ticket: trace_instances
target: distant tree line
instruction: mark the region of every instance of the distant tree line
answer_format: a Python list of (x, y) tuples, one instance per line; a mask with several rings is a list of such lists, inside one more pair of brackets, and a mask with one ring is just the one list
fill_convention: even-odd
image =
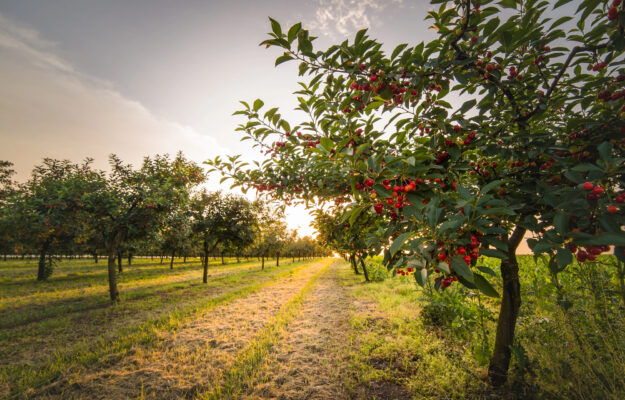
[(107, 258), (110, 297), (113, 302), (120, 301), (117, 283), (118, 274), (123, 272), (122, 258), (131, 266), (133, 256), (153, 256), (169, 259), (170, 267), (174, 268), (174, 257), (200, 257), (203, 268), (203, 281), (207, 284), (208, 258), (218, 256), (225, 263), (225, 256), (257, 257), (264, 267), (266, 257), (275, 257), (278, 266), (281, 257), (302, 258), (327, 255), (328, 251), (309, 238), (298, 238), (296, 233), (287, 229), (283, 213), (264, 202), (251, 202), (240, 196), (197, 188), (207, 178), (202, 168), (179, 153), (175, 158), (165, 156), (145, 157), (139, 169), (124, 163), (115, 154), (109, 157), (109, 173), (93, 168), (91, 158), (81, 163), (46, 158), (33, 171), (29, 179), (23, 183), (14, 182), (13, 163), (0, 160), (0, 253), (4, 258), (35, 255), (38, 259), (37, 280), (45, 280), (50, 277), (60, 256), (91, 256), (97, 264), (100, 255)]

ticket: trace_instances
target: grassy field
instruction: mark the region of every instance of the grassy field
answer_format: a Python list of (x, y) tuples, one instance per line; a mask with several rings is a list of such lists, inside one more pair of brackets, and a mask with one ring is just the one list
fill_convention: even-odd
[[(523, 298), (508, 385), (494, 391), (486, 382), (487, 363), (492, 349), (499, 300), (477, 295), (455, 284), (443, 292), (417, 286), (412, 276), (391, 276), (376, 260), (369, 260), (370, 275), (377, 280), (368, 284), (344, 262), (328, 259), (281, 263), (267, 262), (264, 271), (256, 260), (242, 263), (214, 261), (209, 268), (209, 284), (202, 284), (199, 260), (176, 263), (173, 270), (156, 260), (138, 259), (121, 274), (122, 303), (110, 306), (104, 265), (85, 260), (63, 261), (48, 282), (35, 282), (35, 263), (15, 260), (0, 264), (0, 398), (238, 399), (280, 398), (296, 399), (625, 399), (625, 305), (612, 256), (592, 265), (573, 265), (556, 277), (550, 275), (543, 262), (520, 256)], [(480, 263), (497, 271), (497, 260), (483, 258)], [(490, 281), (500, 290), (498, 276), (491, 276)]]
[(27, 393), (29, 388), (41, 386), (55, 379), (61, 371), (72, 365), (88, 364), (105, 355), (121, 352), (136, 340), (150, 340), (150, 330), (171, 327), (201, 310), (250, 292), (303, 264), (284, 259), (279, 268), (268, 261), (263, 272), (257, 260), (237, 263), (230, 259), (224, 266), (219, 259), (209, 265), (209, 284), (201, 283), (202, 272), (199, 260), (190, 260), (186, 263), (177, 262), (171, 270), (168, 264), (160, 264), (149, 259), (136, 259), (120, 276), (121, 303), (112, 307), (107, 295), (106, 265), (84, 260), (64, 261), (57, 267), (53, 276), (46, 282), (35, 282), (36, 262), (10, 261), (0, 263), (0, 395)]

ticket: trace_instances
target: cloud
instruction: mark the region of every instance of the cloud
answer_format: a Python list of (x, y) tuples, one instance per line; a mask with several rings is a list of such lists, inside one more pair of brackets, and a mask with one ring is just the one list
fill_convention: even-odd
[(342, 37), (352, 34), (361, 29), (372, 27), (371, 18), (380, 13), (391, 4), (402, 4), (404, 0), (318, 0), (319, 6), (316, 12), (316, 19), (311, 25), (311, 30), (317, 30), (330, 37), (340, 36)]
[(34, 165), (41, 162), (43, 157), (64, 158), (76, 161), (89, 157), (95, 158), (97, 167), (106, 169), (108, 154), (115, 153), (123, 159), (134, 164), (139, 163), (144, 156), (165, 153), (174, 154), (181, 149), (192, 161), (201, 162), (218, 154), (230, 153), (211, 138), (198, 132), (194, 128), (159, 117), (138, 102), (127, 98), (113, 89), (111, 84), (82, 73), (69, 62), (58, 55), (57, 45), (41, 38), (36, 31), (19, 25), (0, 14), (0, 135), (3, 144), (0, 148), (0, 158), (15, 162), (20, 179), (25, 179)]

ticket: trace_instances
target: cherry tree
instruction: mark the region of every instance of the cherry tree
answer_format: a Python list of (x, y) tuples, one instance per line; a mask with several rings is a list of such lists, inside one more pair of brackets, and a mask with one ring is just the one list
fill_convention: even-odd
[(625, 95), (625, 72), (623, 65), (625, 13), (620, 0), (581, 2), (574, 14), (552, 19), (553, 11), (572, 1), (500, 0), (435, 0), (427, 17), (439, 37), (427, 43), (400, 44), (389, 53), (363, 29), (353, 39), (316, 51), (311, 34), (298, 23), (285, 30), (272, 18), (270, 37), (261, 44), (282, 50), (275, 63), (299, 62), (299, 75), (307, 77), (296, 94), (303, 120), (298, 123), (285, 121), (277, 108), (264, 109), (262, 100), (246, 103), (237, 113), (248, 120), (237, 128), (246, 140), (250, 140), (268, 157), (253, 168), (232, 157), (226, 161), (216, 158), (210, 162), (237, 186), (251, 187), (280, 201), (335, 202), (345, 204), (345, 219), (352, 224), (362, 215), (375, 217), (370, 233), (385, 250), (385, 262), (392, 268), (408, 265), (417, 270), (414, 276), (421, 285), (433, 275), (436, 288), (443, 289), (457, 282), (491, 296), (500, 296), (485, 275), (492, 271), (475, 266), (480, 255), (501, 258), (501, 303), (493, 355), (488, 369), (491, 383), (499, 386), (506, 380), (521, 298), (516, 249), (527, 234), (533, 237), (528, 242), (534, 253), (549, 255), (552, 274), (557, 274), (573, 261), (594, 263), (597, 255), (616, 245), (615, 255), (624, 260), (625, 237), (623, 226), (625, 125), (623, 118)]

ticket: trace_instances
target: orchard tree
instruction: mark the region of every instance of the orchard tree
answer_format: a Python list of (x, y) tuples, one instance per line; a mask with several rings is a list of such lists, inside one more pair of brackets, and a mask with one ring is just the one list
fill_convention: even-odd
[(31, 178), (21, 186), (13, 196), (9, 196), (8, 205), (10, 224), (13, 228), (13, 237), (36, 250), (39, 255), (37, 280), (45, 280), (52, 274), (54, 261), (52, 254), (61, 250), (68, 250), (86, 229), (85, 225), (88, 220), (86, 206), (98, 191), (105, 187), (103, 172), (91, 170), (92, 160), (88, 159), (82, 164), (74, 164), (67, 160), (62, 161), (46, 158), (40, 166), (34, 168)]
[[(370, 281), (367, 269), (364, 260), (370, 252), (374, 255), (380, 252), (380, 246), (375, 246), (378, 241), (377, 235), (367, 235), (374, 224), (371, 216), (366, 213), (354, 213), (348, 214), (343, 212), (342, 208), (337, 207), (328, 212), (321, 210), (316, 210), (314, 223), (315, 227), (319, 233), (320, 240), (328, 247), (341, 254), (347, 254), (350, 263), (356, 274), (359, 274), (358, 263), (360, 263), (364, 274), (365, 280)], [(349, 220), (344, 219), (343, 217), (349, 217)]]
[(268, 202), (258, 201), (255, 205), (255, 209), (258, 220), (257, 230), (254, 245), (255, 250), (257, 255), (261, 256), (261, 269), (264, 269), (265, 262), (265, 258), (275, 254), (276, 257), (276, 265), (279, 266), (279, 259), (282, 248), (287, 239), (287, 227), (285, 222), (283, 209), (279, 207), (274, 209)]
[(258, 224), (253, 205), (243, 197), (219, 192), (208, 192), (204, 190), (195, 195), (191, 203), (192, 231), (202, 244), (203, 258), (203, 283), (207, 283), (208, 275), (208, 256), (219, 246), (231, 247), (238, 250), (247, 247), (253, 243)]
[(12, 163), (8, 161), (0, 160), (0, 252), (4, 257), (5, 262), (6, 260), (7, 253), (13, 252), (15, 247), (15, 228), (11, 223), (11, 216), (8, 206), (9, 202), (8, 201), (10, 196), (15, 193), (15, 183), (12, 176), (16, 174)]
[(102, 236), (108, 259), (108, 271), (110, 298), (114, 303), (120, 300), (117, 285), (116, 257), (123, 244), (148, 237), (152, 233), (161, 228), (167, 216), (187, 201), (192, 188), (205, 180), (202, 169), (194, 163), (185, 159), (180, 152), (172, 161), (167, 155), (144, 158), (141, 168), (135, 170), (131, 165), (124, 164), (115, 154), (110, 156), (111, 171), (107, 179), (106, 184), (89, 205), (93, 226)]
[(568, 1), (504, 0), (497, 3), (486, 0), (436, 0), (427, 18), (439, 35), (434, 41), (399, 45), (388, 55), (380, 43), (368, 37), (366, 30), (359, 31), (353, 39), (322, 50), (313, 49), (313, 37), (297, 23), (284, 32), (277, 21), (271, 20), (272, 34), (261, 44), (283, 50), (276, 63), (298, 61), (300, 76), (309, 76), (296, 95), (305, 119), (297, 125), (282, 118), (277, 108), (264, 110), (260, 99), (236, 112), (249, 120), (237, 129), (268, 157), (253, 169), (233, 157), (224, 163), (218, 157), (211, 164), (240, 185), (251, 187), (282, 201), (327, 201), (347, 199), (346, 220), (355, 221), (354, 215), (377, 215), (374, 232), (385, 249), (385, 260), (391, 268), (407, 264), (419, 270), (414, 274), (420, 285), (435, 274), (435, 287), (443, 289), (457, 282), (491, 296), (499, 295), (482, 273), (491, 272), (474, 266), (480, 254), (501, 258), (502, 298), (489, 374), (493, 386), (505, 383), (521, 299), (516, 250), (526, 234), (533, 236), (528, 242), (535, 254), (548, 254), (554, 276), (573, 261), (592, 263), (613, 244), (617, 257), (623, 260), (625, 243), (623, 202), (625, 198), (624, 131), (625, 72), (623, 64), (625, 13), (620, 0), (581, 2), (574, 14), (553, 18)]

